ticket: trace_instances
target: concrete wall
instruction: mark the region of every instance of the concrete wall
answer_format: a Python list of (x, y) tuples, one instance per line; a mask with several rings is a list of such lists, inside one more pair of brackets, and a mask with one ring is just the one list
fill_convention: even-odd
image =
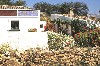
[(20, 21), (19, 22), (19, 28), (21, 32), (28, 32), (28, 29), (31, 28), (37, 28), (38, 30), (39, 26), (39, 22), (38, 18), (19, 18), (13, 17), (11, 18), (0, 18), (0, 31), (5, 32), (8, 30), (11, 30), (11, 21), (16, 20)]
[(5, 33), (0, 33), (0, 44), (10, 44), (10, 46), (14, 49), (18, 48), (16, 49), (20, 50), (24, 50), (30, 48), (40, 47), (43, 48), (47, 47), (48, 37), (47, 38), (47, 33), (45, 32), (28, 32), (24, 33), (20, 32), (7, 32)]
[[(39, 24), (44, 26), (41, 28), (39, 28), (39, 31), (44, 31), (46, 29), (44, 28), (46, 25), (46, 21), (40, 21)], [(39, 25), (39, 27), (40, 27), (40, 26)]]
[[(6, 17), (0, 17), (0, 44), (2, 44), (6, 43), (11, 45), (14, 49), (17, 48), (20, 50), (25, 49), (32, 47), (33, 48), (38, 46), (43, 47), (41, 48), (47, 47), (48, 37), (46, 32), (39, 32), (41, 31), (35, 32), (28, 32), (28, 29), (31, 28), (35, 28), (39, 29), (39, 18), (35, 17), (29, 17), (31, 18), (25, 17), (8, 17), (10, 18)], [(20, 31), (7, 31), (11, 29), (11, 20), (19, 20), (19, 27)]]

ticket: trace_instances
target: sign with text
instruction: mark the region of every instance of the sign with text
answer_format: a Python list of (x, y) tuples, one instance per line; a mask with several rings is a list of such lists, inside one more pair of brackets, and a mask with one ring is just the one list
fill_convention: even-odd
[(25, 10), (19, 10), (18, 12), (18, 16), (38, 16), (38, 11), (33, 11), (29, 10), (31, 11), (27, 10), (29, 11)]

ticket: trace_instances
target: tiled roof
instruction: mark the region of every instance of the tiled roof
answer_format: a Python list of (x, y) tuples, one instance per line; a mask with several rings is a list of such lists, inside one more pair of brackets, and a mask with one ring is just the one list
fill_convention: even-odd
[(0, 9), (33, 9), (29, 7), (19, 6), (12, 6), (4, 5), (0, 5)]

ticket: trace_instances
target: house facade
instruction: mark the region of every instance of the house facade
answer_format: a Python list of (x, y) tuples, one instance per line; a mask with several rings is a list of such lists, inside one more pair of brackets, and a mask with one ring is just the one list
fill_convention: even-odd
[(29, 47), (33, 48), (38, 46), (44, 48), (42, 47), (47, 47), (48, 37), (47, 38), (47, 33), (45, 32), (40, 32), (44, 30), (44, 27), (46, 22), (44, 21), (40, 22), (40, 10), (34, 10), (28, 7), (18, 6), (14, 6), (0, 5), (0, 37), (1, 41), (0, 39), (0, 44), (8, 43), (9, 44), (15, 49), (16, 48), (20, 49), (18, 50), (24, 49), (31, 48)]

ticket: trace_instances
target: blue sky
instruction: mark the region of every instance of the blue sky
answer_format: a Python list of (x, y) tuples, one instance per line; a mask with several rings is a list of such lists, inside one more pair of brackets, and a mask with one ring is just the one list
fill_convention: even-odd
[(33, 7), (34, 4), (42, 1), (45, 2), (52, 4), (56, 4), (59, 3), (60, 4), (64, 2), (82, 2), (86, 3), (89, 9), (89, 14), (99, 14), (100, 6), (100, 0), (23, 0), (26, 1), (27, 5), (27, 6), (32, 7)]

